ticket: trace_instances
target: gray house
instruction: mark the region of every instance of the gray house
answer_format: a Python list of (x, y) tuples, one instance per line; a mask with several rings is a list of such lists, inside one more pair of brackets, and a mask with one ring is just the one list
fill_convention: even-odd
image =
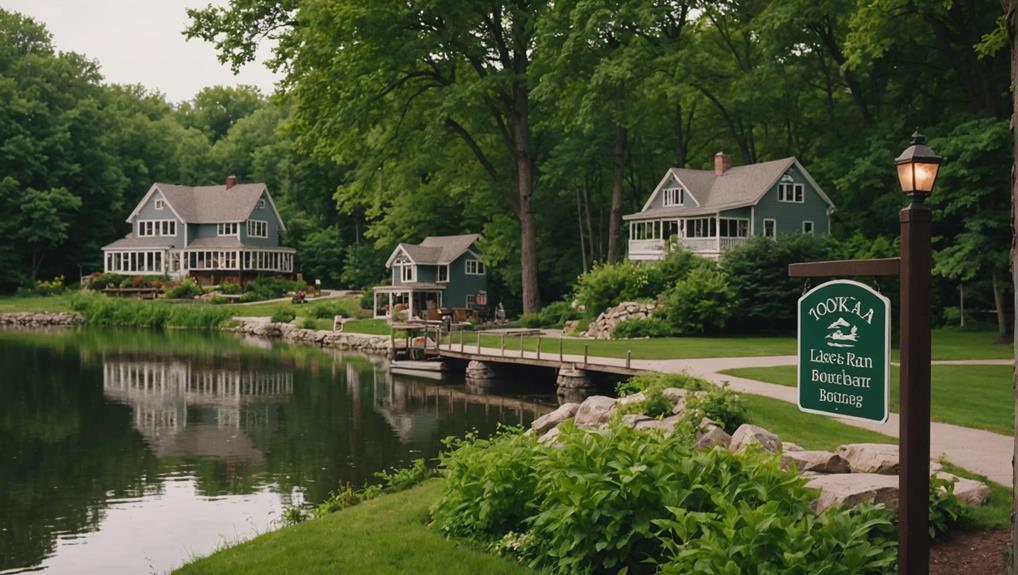
[(776, 238), (782, 235), (799, 233), (821, 235), (830, 234), (830, 216), (836, 207), (796, 158), (792, 157), (766, 162), (733, 167), (729, 155), (719, 152), (715, 157), (714, 171), (670, 168), (640, 211), (623, 217), (629, 224), (628, 258), (632, 260), (661, 260), (672, 246), (679, 245), (702, 256), (717, 259), (724, 251), (757, 235)]
[(103, 247), (104, 272), (131, 275), (168, 275), (174, 278), (190, 276), (203, 283), (241, 282), (260, 275), (292, 275), (295, 249), (279, 246), (280, 232), (286, 229), (265, 183), (237, 184), (235, 176), (230, 176), (223, 186), (189, 186), (155, 183), (127, 218), (133, 229), (126, 236)]
[(479, 235), (429, 236), (419, 244), (399, 244), (386, 262), (386, 267), (391, 270), (391, 285), (375, 287), (374, 292), (374, 317), (381, 319), (440, 319), (438, 308), (449, 308), (458, 321), (474, 316), (487, 304), (487, 273), (476, 245)]

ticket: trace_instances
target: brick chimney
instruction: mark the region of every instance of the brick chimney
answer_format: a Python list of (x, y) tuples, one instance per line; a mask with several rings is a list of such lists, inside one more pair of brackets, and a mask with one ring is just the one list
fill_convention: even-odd
[(236, 176), (232, 174), (231, 174), (226, 177), (225, 187), (227, 191), (236, 185)]
[(731, 156), (723, 152), (717, 152), (714, 157), (714, 173), (719, 176), (724, 174), (727, 170), (731, 168)]

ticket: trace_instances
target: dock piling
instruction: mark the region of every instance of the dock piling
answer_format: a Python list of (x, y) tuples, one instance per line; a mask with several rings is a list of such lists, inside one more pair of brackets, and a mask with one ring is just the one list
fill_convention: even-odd
[(539, 361), (540, 359), (541, 347), (541, 336), (539, 335), (537, 336), (536, 357)]
[(626, 360), (626, 366), (625, 364), (626, 369), (630, 369), (631, 360), (632, 356), (632, 352), (631, 351), (627, 351)]
[(584, 344), (583, 363), (584, 366), (586, 366), (588, 362), (588, 358), (589, 344)]
[(562, 362), (563, 360), (563, 345), (564, 339), (560, 337), (559, 342), (559, 361)]

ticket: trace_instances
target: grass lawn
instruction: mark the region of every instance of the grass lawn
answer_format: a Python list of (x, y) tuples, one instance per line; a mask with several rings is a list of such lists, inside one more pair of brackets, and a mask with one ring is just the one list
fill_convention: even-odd
[(405, 492), (384, 496), (294, 527), (275, 531), (193, 562), (174, 572), (180, 575), (197, 574), (205, 575), (266, 573), (308, 575), (331, 573), (413, 575), (529, 574), (534, 572), (519, 564), (486, 552), (470, 544), (446, 539), (439, 532), (426, 527), (429, 506), (439, 497), (442, 486), (441, 480), (433, 480)]
[[(982, 331), (964, 330), (954, 327), (945, 327), (932, 330), (932, 359), (937, 360), (996, 359), (1010, 359), (1014, 357), (1014, 349), (1011, 343), (1002, 344), (997, 342), (997, 333), (993, 331)], [(892, 352), (892, 361), (899, 361), (899, 350), (895, 348)]]
[(802, 412), (793, 404), (781, 400), (745, 393), (740, 395), (747, 410), (747, 422), (766, 428), (779, 436), (782, 440), (795, 443), (806, 449), (834, 450), (840, 445), (848, 443), (897, 443), (897, 439), (880, 433), (846, 424), (830, 417)]
[[(1014, 432), (1014, 405), (1012, 391), (1012, 367), (1002, 365), (933, 365), (932, 370), (932, 419), (936, 421), (993, 431), (1008, 435)], [(796, 366), (777, 366), (762, 368), (745, 368), (726, 370), (725, 374), (792, 387), (796, 386)], [(899, 393), (899, 375), (897, 366), (892, 366), (890, 398), (892, 411), (898, 411)]]
[(70, 298), (71, 300), (71, 292), (54, 296), (28, 296), (24, 297), (16, 296), (0, 296), (0, 312), (64, 312), (71, 311)]

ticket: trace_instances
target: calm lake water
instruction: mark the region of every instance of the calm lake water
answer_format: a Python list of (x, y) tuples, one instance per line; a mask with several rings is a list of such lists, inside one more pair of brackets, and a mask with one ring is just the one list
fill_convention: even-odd
[(47, 573), (104, 574), (164, 573), (195, 557), (275, 528), (285, 506), (318, 503), (341, 485), (371, 483), (375, 472), (439, 453), (442, 438), (471, 430), (490, 435), (500, 422), (526, 424), (552, 407), (554, 396), (527, 395), (524, 382), (513, 384), (515, 395), (475, 393), (460, 384), (436, 382), (391, 374), (381, 359), (215, 334), (83, 330), (59, 332), (0, 331), (0, 575), (40, 570)]

